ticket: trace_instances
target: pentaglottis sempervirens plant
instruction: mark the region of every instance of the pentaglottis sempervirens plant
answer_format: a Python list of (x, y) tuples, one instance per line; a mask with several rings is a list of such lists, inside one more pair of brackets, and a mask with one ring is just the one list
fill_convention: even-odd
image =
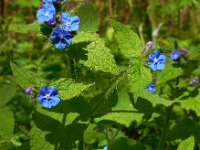
[[(4, 123), (0, 126), (0, 134), (2, 139), (0, 148), (12, 142), (11, 150), (13, 148), (37, 150), (76, 150), (91, 150), (95, 149), (108, 150), (130, 150), (135, 149), (139, 150), (147, 149), (151, 150), (176, 149), (182, 150), (189, 146), (190, 149), (199, 148), (199, 118), (200, 114), (199, 89), (199, 79), (200, 71), (199, 67), (191, 67), (194, 62), (199, 64), (199, 60), (187, 49), (180, 44), (178, 40), (171, 44), (173, 48), (168, 48), (160, 41), (153, 36), (153, 40), (145, 43), (141, 33), (134, 32), (132, 26), (122, 24), (114, 20), (110, 20), (110, 24), (111, 38), (110, 39), (98, 34), (99, 21), (92, 4), (82, 3), (76, 7), (68, 9), (69, 1), (53, 0), (41, 0), (41, 5), (36, 11), (35, 22), (25, 25), (10, 25), (9, 30), (14, 32), (25, 33), (34, 33), (34, 36), (42, 43), (38, 49), (37, 54), (32, 56), (35, 60), (28, 61), (31, 64), (25, 64), (11, 59), (10, 65), (12, 72), (12, 82), (7, 86), (3, 86), (0, 91), (0, 95), (6, 91), (11, 91), (10, 94), (4, 94), (5, 99), (0, 102), (0, 114), (6, 113), (9, 117), (1, 116), (0, 121)], [(28, 102), (31, 108), (30, 117), (31, 124), (28, 131), (23, 131), (27, 138), (17, 137), (14, 130), (15, 126), (23, 130), (14, 121), (14, 115), (7, 104), (16, 92), (16, 84), (20, 86), (21, 93), (30, 99)], [(4, 128), (5, 124), (11, 128)], [(23, 61), (28, 62), (25, 57)], [(15, 103), (11, 105), (21, 105)], [(159, 31), (155, 36), (158, 37)], [(31, 63), (35, 64), (34, 68)]]

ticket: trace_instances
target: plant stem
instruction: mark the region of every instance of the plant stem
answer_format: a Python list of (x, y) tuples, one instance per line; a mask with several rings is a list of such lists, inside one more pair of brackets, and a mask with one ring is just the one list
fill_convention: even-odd
[(169, 108), (168, 108), (166, 117), (164, 125), (164, 129), (163, 130), (158, 144), (156, 150), (163, 150), (163, 148), (165, 141), (168, 130), (168, 127), (169, 123), (172, 110), (173, 106), (172, 104)]

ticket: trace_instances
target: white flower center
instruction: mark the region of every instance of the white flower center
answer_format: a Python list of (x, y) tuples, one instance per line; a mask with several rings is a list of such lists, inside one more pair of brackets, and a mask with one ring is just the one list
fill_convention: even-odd
[(71, 23), (69, 22), (66, 23), (67, 26), (71, 26)]
[(49, 17), (49, 13), (47, 11), (44, 15), (47, 17), (48, 15)]
[(46, 99), (50, 99), (50, 95), (48, 93), (45, 97)]
[(60, 39), (63, 39), (63, 35), (61, 33), (59, 36)]
[(153, 61), (156, 63), (158, 62), (158, 59), (156, 58), (155, 57)]

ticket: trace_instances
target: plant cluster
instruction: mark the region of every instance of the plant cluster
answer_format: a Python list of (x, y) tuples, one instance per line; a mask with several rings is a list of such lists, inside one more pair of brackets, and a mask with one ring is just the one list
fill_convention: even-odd
[[(49, 0), (43, 0), (37, 4), (43, 3), (36, 11), (36, 21), (29, 24), (11, 24), (8, 28), (14, 39), (7, 41), (0, 45), (0, 58), (3, 65), (0, 69), (1, 73), (0, 102), (0, 149), (17, 150), (29, 149), (34, 150), (107, 150), (151, 150), (176, 149), (180, 150), (200, 148), (200, 93), (199, 82), (200, 68), (198, 38), (186, 40), (166, 34), (162, 36), (164, 24), (157, 23), (157, 27), (153, 16), (157, 1), (151, 3), (148, 11), (152, 20), (152, 41), (144, 42), (145, 36), (141, 26), (138, 30), (131, 25), (126, 25), (112, 19), (109, 20), (110, 24), (105, 33), (100, 35), (98, 31), (100, 23), (92, 4), (80, 2), (72, 7), (68, 7), (71, 1)], [(24, 0), (24, 6), (28, 4)], [(131, 5), (133, 1), (127, 1)], [(168, 16), (165, 12), (164, 16)]]

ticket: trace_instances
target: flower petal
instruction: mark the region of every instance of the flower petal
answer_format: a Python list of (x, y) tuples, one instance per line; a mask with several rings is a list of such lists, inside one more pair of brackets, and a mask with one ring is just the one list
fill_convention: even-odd
[(51, 108), (52, 106), (51, 102), (50, 101), (45, 99), (41, 104), (46, 108)]
[(162, 54), (158, 57), (158, 61), (163, 62), (167, 61), (166, 60), (166, 56), (163, 54)]
[(41, 87), (39, 91), (39, 95), (45, 96), (47, 94), (48, 90), (48, 86), (45, 86)]
[(66, 12), (65, 12), (61, 14), (60, 17), (61, 21), (65, 22), (70, 21), (70, 14)]
[(66, 44), (61, 42), (60, 40), (58, 43), (55, 43), (55, 47), (58, 49), (64, 49), (66, 46)]
[(156, 64), (154, 63), (150, 63), (149, 67), (154, 71), (157, 70)]
[(58, 90), (53, 86), (50, 86), (48, 90), (48, 94), (51, 96), (54, 96), (58, 94)]
[(159, 70), (163, 70), (165, 66), (162, 62), (159, 62), (157, 65), (157, 69)]
[(60, 102), (60, 98), (57, 96), (51, 96), (50, 100), (49, 100), (52, 105), (55, 106)]
[(41, 103), (47, 98), (45, 96), (41, 95), (40, 95), (37, 97), (37, 101), (40, 103)]

